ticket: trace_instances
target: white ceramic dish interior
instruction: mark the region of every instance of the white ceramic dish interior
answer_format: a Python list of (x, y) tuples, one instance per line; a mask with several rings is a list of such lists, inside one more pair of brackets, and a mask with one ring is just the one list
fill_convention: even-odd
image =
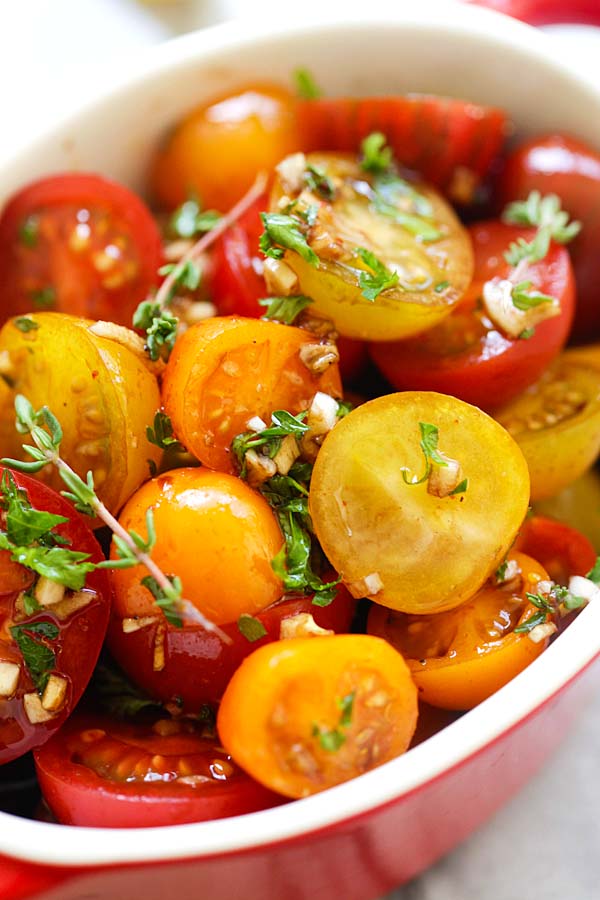
[[(36, 176), (67, 169), (97, 170), (143, 191), (147, 160), (162, 135), (186, 110), (209, 97), (250, 80), (286, 80), (297, 66), (307, 66), (329, 94), (397, 93), (411, 91), (440, 93), (507, 107), (520, 135), (559, 128), (600, 146), (600, 94), (564, 67), (554, 56), (542, 33), (486, 11), (445, 2), (352, 14), (351, 10), (343, 23), (324, 12), (314, 23), (280, 26), (257, 21), (225, 25), (178, 39), (151, 51), (136, 71), (25, 148), (0, 170), (0, 199)], [(406, 755), (347, 784), (293, 804), (237, 818), (165, 828), (123, 830), (69, 828), (67, 841), (62, 827), (27, 820), (0, 813), (0, 852), (20, 859), (69, 866), (183, 858), (219, 854), (291, 838), (368, 811), (422, 785), (474, 753), (522, 719), (575, 676), (600, 652), (600, 603), (585, 609), (568, 630), (529, 668), (491, 698)]]

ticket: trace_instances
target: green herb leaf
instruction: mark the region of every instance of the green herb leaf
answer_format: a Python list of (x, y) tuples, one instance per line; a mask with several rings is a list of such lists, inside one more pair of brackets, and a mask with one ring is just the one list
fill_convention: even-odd
[(441, 293), (445, 291), (449, 286), (450, 288), (450, 282), (447, 280), (439, 282), (435, 285), (434, 290), (437, 293)]
[(171, 577), (172, 588), (169, 592), (164, 591), (153, 576), (149, 575), (141, 579), (141, 584), (149, 590), (154, 598), (155, 603), (163, 612), (168, 622), (176, 627), (181, 628), (183, 625), (182, 619), (177, 610), (177, 602), (181, 597), (182, 592), (180, 579), (175, 576)]
[(24, 219), (19, 228), (19, 239), (22, 245), (29, 248), (35, 248), (37, 244), (39, 233), (39, 221), (37, 215), (29, 215)]
[(354, 404), (348, 400), (338, 400), (338, 408), (335, 416), (339, 419), (343, 418), (349, 414), (354, 408)]
[(42, 608), (33, 594), (28, 592), (23, 594), (22, 601), (23, 599), (23, 607), (24, 611), (27, 616), (31, 616), (42, 609)]
[(26, 317), (20, 317), (13, 320), (14, 326), (23, 333), (27, 333), (31, 331), (39, 329), (39, 324), (30, 318)]
[(380, 132), (373, 132), (363, 139), (361, 146), (361, 158), (360, 162), (361, 168), (365, 171), (377, 174), (382, 173), (389, 169), (393, 161), (393, 153), (390, 147), (386, 145), (386, 138), (384, 134)]
[(539, 305), (550, 302), (551, 303), (555, 302), (555, 298), (532, 289), (532, 282), (529, 280), (519, 282), (513, 287), (511, 292), (511, 296), (513, 304), (516, 308), (522, 311), (526, 311)]
[(44, 309), (54, 306), (56, 299), (56, 291), (51, 285), (40, 289), (31, 291), (30, 296), (31, 300), (36, 307)]
[(523, 340), (527, 340), (531, 338), (535, 333), (535, 327), (531, 327), (523, 330), (519, 335), (519, 339)]
[(216, 210), (202, 210), (200, 204), (196, 199), (190, 198), (175, 210), (169, 222), (168, 230), (175, 238), (190, 239), (212, 230), (222, 217)]
[(43, 693), (50, 675), (56, 664), (56, 656), (54, 650), (47, 645), (46, 641), (55, 641), (59, 635), (59, 628), (51, 622), (35, 622), (11, 626), (9, 630), (21, 653), (25, 665), (33, 683), (39, 693)]
[(361, 288), (362, 296), (369, 301), (373, 301), (384, 291), (397, 285), (399, 280), (398, 273), (390, 271), (372, 252), (365, 248), (357, 248), (356, 253), (361, 260), (371, 271), (369, 272), (361, 271), (359, 277), (359, 284)]
[(595, 584), (600, 585), (600, 555), (596, 560), (596, 561), (593, 567), (590, 571), (586, 576), (589, 580), (593, 581)]
[(166, 311), (158, 304), (151, 301), (143, 301), (137, 308), (133, 318), (133, 324), (135, 328), (146, 332), (146, 347), (150, 357), (154, 361), (162, 358), (167, 360), (174, 346), (177, 336), (178, 319)]
[(540, 610), (514, 629), (514, 633), (528, 633), (534, 629), (537, 625), (544, 624), (547, 620), (548, 616), (546, 612)]
[(349, 727), (352, 722), (353, 708), (356, 694), (356, 690), (337, 700), (337, 705), (341, 711), (340, 720), (340, 726), (345, 727)]
[(250, 642), (255, 642), (267, 635), (267, 630), (259, 619), (247, 614), (242, 614), (238, 619), (237, 626), (240, 633)]
[(328, 729), (314, 724), (312, 731), (312, 735), (317, 738), (322, 749), (327, 752), (337, 752), (346, 741), (346, 736), (338, 729)]
[(199, 286), (201, 279), (201, 269), (199, 265), (192, 260), (184, 260), (177, 263), (170, 263), (163, 266), (159, 269), (159, 274), (164, 276), (172, 274), (174, 279), (170, 294), (170, 300), (174, 296), (178, 287), (186, 289), (190, 291), (195, 291)]
[(322, 94), (311, 73), (306, 68), (299, 68), (294, 71), (293, 76), (297, 95), (304, 100), (314, 100), (320, 98)]
[(419, 425), (421, 435), (420, 446), (425, 458), (425, 462), (426, 466), (423, 475), (417, 479), (408, 477), (407, 473), (409, 469), (403, 468), (402, 471), (403, 479), (406, 484), (413, 485), (421, 484), (429, 478), (433, 462), (442, 467), (447, 467), (447, 463), (438, 451), (439, 429), (435, 425), (420, 422)]
[(85, 584), (87, 574), (97, 568), (94, 563), (87, 562), (89, 554), (60, 547), (30, 546), (17, 546), (10, 541), (5, 533), (0, 532), (0, 548), (9, 550), (11, 554), (11, 559), (47, 578), (75, 591), (81, 590)]
[(154, 416), (153, 427), (149, 426), (146, 429), (146, 436), (148, 441), (163, 450), (174, 447), (183, 449), (183, 445), (174, 437), (172, 423), (169, 416), (159, 410)]
[(312, 299), (303, 295), (292, 295), (285, 297), (270, 297), (261, 299), (258, 301), (261, 306), (266, 307), (266, 311), (262, 318), (269, 320), (273, 320), (290, 325), (295, 321), (299, 314), (313, 302)]
[(297, 253), (306, 261), (315, 267), (319, 267), (319, 259), (317, 255), (308, 244), (305, 235), (301, 229), (301, 222), (292, 216), (279, 213), (261, 213), (261, 218), (265, 230), (261, 236), (259, 246), (262, 252), (267, 256), (274, 258), (281, 258), (284, 252), (284, 248)]
[(495, 578), (498, 583), (502, 583), (506, 579), (506, 575), (508, 567), (508, 561), (506, 558), (500, 565), (497, 569), (495, 573)]
[(542, 196), (539, 191), (532, 191), (525, 201), (519, 201), (511, 203), (506, 207), (502, 215), (503, 221), (511, 224), (535, 227), (547, 231), (549, 238), (561, 244), (565, 244), (572, 240), (581, 230), (581, 223), (576, 221), (570, 222), (568, 213), (562, 210), (560, 198), (554, 194)]
[(450, 492), (449, 496), (459, 495), (466, 492), (468, 488), (468, 480), (469, 479), (465, 478), (458, 484), (456, 488)]
[(306, 168), (304, 175), (304, 181), (307, 188), (322, 197), (323, 199), (331, 201), (335, 196), (335, 188), (333, 182), (323, 169), (309, 164)]

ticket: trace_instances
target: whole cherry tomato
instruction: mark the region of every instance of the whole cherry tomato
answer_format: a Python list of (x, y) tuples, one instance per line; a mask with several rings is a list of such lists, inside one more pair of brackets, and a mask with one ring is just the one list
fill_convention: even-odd
[(521, 553), (512, 550), (508, 558), (519, 566), (519, 574), (506, 583), (497, 584), (493, 578), (471, 600), (452, 610), (436, 615), (406, 615), (374, 605), (369, 615), (368, 632), (389, 641), (405, 658), (419, 691), (420, 699), (431, 705), (453, 710), (467, 710), (481, 702), (509, 681), (539, 655), (547, 644), (547, 638), (535, 644), (526, 633), (514, 632), (516, 628), (537, 612), (537, 608), (526, 600), (526, 593), (535, 593), (538, 582), (549, 578), (541, 564)]
[(260, 171), (269, 172), (283, 157), (299, 148), (294, 99), (288, 91), (275, 85), (255, 84), (213, 100), (191, 111), (167, 138), (154, 163), (152, 182), (156, 198), (164, 206), (170, 208), (178, 206), (192, 193), (198, 194), (205, 206), (225, 210), (232, 206), (250, 186)]
[(49, 806), (60, 822), (71, 825), (120, 828), (171, 825), (239, 815), (276, 805), (282, 800), (246, 775), (201, 724), (191, 719), (158, 719), (154, 721), (126, 722), (100, 715), (77, 712), (55, 737), (35, 755), (36, 769), (42, 792)]
[(401, 754), (408, 748), (417, 720), (416, 690), (402, 656), (383, 640), (366, 635), (340, 635), (330, 637), (298, 638), (265, 645), (246, 658), (234, 675), (226, 691), (218, 713), (218, 731), (224, 746), (238, 764), (267, 787), (289, 797), (303, 797), (348, 780)]
[[(66, 573), (65, 553), (82, 553), (84, 559), (96, 563), (103, 559), (100, 547), (83, 519), (64, 498), (39, 482), (20, 473), (0, 468), (1, 499), (0, 528), (3, 538), (18, 549), (0, 551), (0, 764), (11, 760), (42, 744), (56, 732), (76, 705), (90, 678), (104, 639), (109, 614), (110, 590), (106, 573), (98, 570), (74, 575), (72, 565)], [(13, 555), (27, 561), (27, 566), (13, 560)]]
[(594, 566), (596, 559), (596, 553), (591, 541), (576, 529), (554, 519), (545, 516), (535, 515), (525, 520), (515, 544), (515, 549), (539, 561), (555, 582), (567, 586), (570, 578), (575, 575), (586, 576)]
[(157, 282), (162, 256), (161, 237), (152, 215), (140, 199), (124, 186), (94, 174), (69, 173), (52, 176), (26, 185), (8, 201), (0, 218), (0, 281), (2, 285), (2, 322), (11, 316), (46, 309), (130, 325), (133, 312)]
[[(600, 154), (582, 141), (564, 134), (552, 134), (528, 139), (508, 156), (498, 186), (498, 199), (501, 205), (513, 200), (526, 198), (533, 189), (543, 194), (553, 193), (559, 196), (563, 207), (572, 218), (581, 222), (582, 230), (569, 247), (573, 264), (577, 289), (577, 303), (573, 336), (580, 341), (589, 341), (600, 335), (600, 318), (598, 312), (598, 284), (600, 280), (600, 256), (598, 252), (597, 237), (600, 226)], [(598, 5), (594, 4), (597, 13)]]
[(533, 334), (525, 339), (505, 334), (489, 317), (481, 301), (483, 284), (494, 277), (510, 278), (515, 270), (504, 260), (503, 253), (518, 238), (531, 239), (534, 231), (492, 221), (474, 225), (469, 228), (475, 253), (475, 269), (473, 282), (455, 310), (437, 326), (414, 339), (391, 343), (372, 343), (369, 349), (374, 361), (391, 384), (398, 389), (434, 390), (453, 395), (484, 409), (497, 407), (516, 396), (538, 378), (566, 343), (575, 311), (575, 286), (568, 250), (554, 243), (543, 260), (528, 265), (518, 277), (520, 281), (530, 281), (533, 289), (557, 299), (560, 304), (560, 314), (536, 324)]

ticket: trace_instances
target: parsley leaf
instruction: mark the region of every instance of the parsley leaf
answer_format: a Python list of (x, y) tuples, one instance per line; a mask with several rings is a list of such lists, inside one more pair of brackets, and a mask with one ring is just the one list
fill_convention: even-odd
[(393, 154), (391, 148), (386, 145), (386, 136), (381, 132), (373, 132), (363, 139), (361, 146), (361, 155), (360, 164), (362, 169), (367, 172), (378, 174), (386, 171), (391, 165), (393, 161)]
[(37, 322), (28, 317), (20, 317), (13, 320), (14, 326), (23, 333), (27, 333), (34, 330), (38, 330), (40, 326)]
[(15, 480), (9, 471), (5, 471), (2, 477), (1, 484), (2, 498), (0, 502), (1, 507), (6, 511), (5, 521), (8, 538), (13, 544), (27, 545), (44, 539), (44, 543), (62, 543), (64, 539), (58, 535), (50, 534), (51, 530), (56, 526), (68, 522), (68, 518), (33, 508), (24, 490), (17, 487)]
[(468, 488), (468, 478), (464, 478), (449, 494), (449, 496), (453, 496), (461, 494), (466, 492)]
[[(411, 479), (407, 476), (408, 468), (402, 468), (402, 476), (406, 484), (413, 485), (421, 484), (427, 480), (431, 472), (432, 463), (445, 467), (447, 463), (438, 451), (439, 430), (436, 426), (429, 423), (419, 422), (419, 426), (421, 435), (420, 446), (425, 458), (425, 470), (422, 476), (416, 480), (415, 476)], [(460, 492), (455, 488), (456, 493)]]
[(275, 456), (280, 448), (282, 439), (290, 434), (301, 438), (309, 428), (303, 421), (307, 413), (301, 413), (295, 416), (284, 410), (275, 410), (271, 416), (271, 426), (259, 432), (248, 431), (236, 436), (232, 442), (231, 447), (240, 469), (240, 477), (246, 477), (245, 454), (251, 449), (262, 448), (261, 452), (271, 458)]
[(529, 280), (519, 282), (513, 287), (511, 293), (511, 298), (514, 306), (521, 311), (526, 311), (544, 303), (554, 303), (556, 298), (531, 289), (533, 283)]
[(25, 665), (36, 688), (40, 694), (44, 691), (50, 675), (56, 664), (56, 656), (53, 649), (49, 647), (45, 641), (55, 641), (59, 635), (59, 629), (55, 624), (48, 622), (36, 622), (10, 626), (10, 632), (20, 651)]
[(190, 239), (212, 230), (222, 216), (215, 210), (202, 210), (200, 203), (195, 199), (191, 198), (177, 208), (170, 218), (168, 229), (172, 235), (179, 238)]
[(311, 73), (306, 68), (299, 68), (294, 71), (293, 75), (295, 84), (296, 92), (299, 97), (304, 100), (313, 100), (321, 97), (322, 92), (317, 85)]
[(369, 272), (361, 271), (359, 278), (362, 296), (369, 301), (373, 301), (384, 291), (397, 285), (399, 280), (398, 273), (390, 270), (370, 251), (365, 248), (357, 248), (356, 253), (362, 261), (371, 271)]
[(346, 740), (346, 736), (338, 729), (328, 729), (314, 724), (312, 731), (313, 737), (317, 737), (320, 745), (323, 750), (327, 752), (337, 752)]
[(297, 253), (306, 261), (315, 267), (319, 267), (319, 259), (317, 255), (308, 244), (305, 235), (301, 229), (301, 222), (293, 216), (279, 213), (261, 213), (261, 218), (265, 230), (260, 237), (259, 246), (262, 252), (267, 256), (278, 259), (283, 256), (284, 248)]
[(89, 561), (89, 554), (60, 547), (28, 546), (19, 546), (12, 543), (4, 532), (0, 532), (0, 548), (11, 551), (11, 559), (47, 578), (75, 591), (80, 590), (84, 587), (87, 573), (93, 571), (97, 566)]
[(174, 437), (172, 423), (170, 417), (158, 409), (154, 417), (153, 426), (147, 426), (146, 431), (146, 435), (148, 442), (153, 444), (164, 450), (172, 447), (183, 448), (179, 441)]
[(308, 189), (319, 195), (324, 199), (331, 200), (335, 197), (335, 188), (333, 182), (322, 168), (309, 164), (306, 168), (304, 175), (304, 181)]
[(337, 700), (337, 705), (341, 711), (340, 720), (340, 725), (344, 727), (350, 726), (352, 721), (353, 708), (356, 694), (356, 690)]
[(254, 642), (267, 635), (267, 630), (259, 619), (247, 614), (242, 614), (238, 619), (237, 626), (240, 633), (250, 642)]
[(266, 307), (266, 311), (262, 318), (276, 321), (291, 325), (302, 311), (312, 303), (312, 299), (303, 295), (292, 295), (285, 297), (270, 297), (261, 299), (258, 301), (261, 306)]

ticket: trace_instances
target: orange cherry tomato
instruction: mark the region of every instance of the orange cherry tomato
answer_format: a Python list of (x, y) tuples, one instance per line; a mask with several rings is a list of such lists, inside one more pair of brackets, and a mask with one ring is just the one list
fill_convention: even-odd
[[(145, 533), (147, 509), (153, 509), (157, 538), (151, 557), (164, 572), (180, 576), (183, 588), (183, 596), (213, 622), (219, 624), (235, 621), (242, 613), (254, 614), (277, 600), (283, 592), (281, 583), (272, 570), (271, 562), (283, 543), (282, 535), (274, 515), (265, 500), (240, 480), (232, 476), (197, 468), (171, 470), (144, 484), (127, 503), (120, 516), (120, 522), (125, 529)], [(150, 617), (162, 622), (164, 614), (157, 608), (149, 591), (140, 581), (148, 573), (140, 566), (112, 572), (115, 595), (115, 613), (123, 617)]]
[(338, 365), (333, 363), (322, 375), (313, 375), (299, 357), (302, 348), (317, 341), (314, 335), (304, 330), (268, 321), (230, 317), (217, 317), (200, 323), (188, 329), (176, 343), (163, 379), (163, 404), (179, 440), (206, 466), (231, 473), (236, 471), (230, 445), (235, 436), (247, 430), (247, 421), (257, 415), (269, 423), (272, 411), (283, 409), (295, 414), (307, 409), (317, 390), (338, 397), (342, 396)]
[(409, 746), (417, 721), (417, 692), (403, 657), (384, 641), (367, 635), (340, 635), (331, 637), (299, 638), (266, 645), (248, 656), (233, 677), (225, 693), (219, 710), (217, 728), (223, 745), (237, 763), (258, 781), (285, 796), (298, 798), (315, 793), (359, 775), (403, 753)]
[(467, 710), (481, 702), (513, 678), (540, 654), (547, 644), (547, 639), (535, 644), (526, 633), (515, 633), (515, 629), (538, 610), (526, 600), (526, 592), (535, 593), (537, 583), (549, 577), (544, 568), (534, 560), (520, 552), (511, 552), (509, 559), (517, 562), (522, 574), (505, 584), (497, 585), (492, 579), (469, 601), (450, 611), (434, 615), (405, 615), (374, 605), (369, 615), (368, 632), (387, 639), (404, 656), (418, 689), (420, 699), (433, 706), (451, 710)]
[(176, 207), (193, 193), (198, 194), (205, 206), (223, 210), (232, 206), (250, 186), (260, 171), (270, 171), (286, 155), (300, 148), (295, 113), (295, 100), (286, 89), (272, 85), (256, 84), (213, 100), (195, 109), (177, 125), (156, 158), (152, 175), (152, 182), (156, 199), (166, 207)]

